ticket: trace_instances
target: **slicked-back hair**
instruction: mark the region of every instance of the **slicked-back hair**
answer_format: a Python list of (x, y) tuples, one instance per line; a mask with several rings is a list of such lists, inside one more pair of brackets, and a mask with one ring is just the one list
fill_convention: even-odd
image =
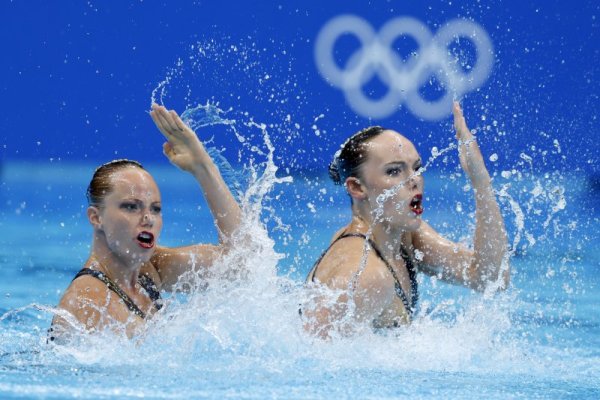
[(343, 185), (348, 177), (357, 177), (360, 166), (367, 160), (367, 149), (364, 145), (367, 141), (379, 135), (387, 129), (380, 126), (370, 126), (356, 133), (347, 140), (336, 153), (333, 160), (329, 166), (329, 175), (335, 184), (339, 185)]
[(133, 160), (123, 159), (117, 159), (106, 163), (98, 167), (95, 171), (86, 191), (86, 196), (88, 201), (88, 205), (93, 206), (101, 205), (104, 199), (112, 190), (111, 176), (116, 172), (122, 169), (131, 167), (138, 168), (145, 170), (139, 162)]

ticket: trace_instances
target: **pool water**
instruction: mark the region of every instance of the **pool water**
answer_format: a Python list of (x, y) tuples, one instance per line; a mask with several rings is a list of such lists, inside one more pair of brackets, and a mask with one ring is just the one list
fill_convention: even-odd
[[(376, 333), (358, 326), (356, 335), (324, 342), (304, 334), (297, 306), (310, 296), (301, 282), (332, 235), (349, 218), (348, 198), (323, 176), (297, 174), (284, 182), (263, 184), (264, 193), (255, 193), (247, 209), (252, 242), (215, 268), (238, 267), (237, 280), (213, 279), (206, 290), (195, 290), (189, 295), (171, 295), (162, 315), (152, 320), (143, 336), (130, 341), (108, 334), (85, 337), (67, 346), (51, 347), (46, 344), (46, 332), (58, 299), (89, 254), (91, 234), (85, 215), (85, 189), (94, 168), (93, 164), (46, 163), (5, 163), (0, 176), (0, 398), (374, 398), (597, 398), (600, 394), (600, 316), (598, 312), (600, 271), (598, 191), (588, 177), (524, 173), (519, 179), (495, 174), (494, 183), (507, 224), (512, 251), (512, 280), (510, 289), (501, 294), (481, 295), (421, 276), (419, 312), (412, 326)], [(160, 243), (171, 246), (217, 240), (211, 217), (194, 180), (166, 163), (146, 166), (158, 182), (163, 198), (164, 226)], [(455, 172), (432, 168), (425, 174), (425, 218), (437, 229), (454, 240), (468, 242), (472, 232), (470, 192), (464, 192), (464, 178)]]

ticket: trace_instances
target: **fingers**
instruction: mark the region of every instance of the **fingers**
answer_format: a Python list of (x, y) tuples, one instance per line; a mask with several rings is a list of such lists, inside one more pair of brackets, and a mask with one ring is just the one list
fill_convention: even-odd
[(169, 133), (174, 134), (178, 129), (176, 125), (173, 120), (171, 113), (163, 106), (160, 106), (157, 110), (158, 113), (162, 120), (168, 127)]
[(165, 131), (168, 135), (173, 135), (182, 130), (185, 126), (182, 121), (178, 124), (177, 120), (181, 120), (174, 110), (169, 111), (163, 106), (153, 104), (151, 114), (155, 120), (160, 121), (160, 125)]
[(152, 118), (155, 124), (161, 133), (168, 139), (170, 139), (171, 135), (169, 131), (169, 127), (159, 111), (157, 109), (155, 104), (153, 104), (153, 110), (149, 113)]
[(172, 110), (169, 112), (173, 122), (177, 129), (182, 131), (186, 129), (189, 129), (187, 125), (183, 122), (178, 114), (173, 110)]
[(486, 171), (482, 155), (478, 145), (473, 134), (468, 128), (461, 108), (458, 102), (453, 103), (454, 124), (456, 131), (456, 136), (459, 141), (459, 156), (462, 167), (469, 176), (472, 182), (481, 174), (481, 171)]
[(454, 125), (456, 133), (456, 138), (463, 141), (471, 139), (472, 135), (468, 128), (461, 108), (459, 103), (456, 100), (453, 104)]
[(463, 117), (462, 111), (458, 102), (454, 101), (456, 102), (453, 102), (453, 106), (454, 126), (456, 133), (457, 138), (461, 138), (461, 128)]
[(462, 116), (462, 110), (458, 101), (453, 101), (453, 112), (455, 115), (455, 117), (457, 113), (461, 115), (459, 116)]
[(169, 142), (164, 142), (162, 148), (163, 146), (163, 154), (170, 160), (172, 160), (175, 155), (175, 151), (173, 147)]
[(168, 155), (172, 153), (173, 149), (172, 145), (168, 142), (164, 142), (166, 143), (163, 143), (163, 153), (166, 155)]

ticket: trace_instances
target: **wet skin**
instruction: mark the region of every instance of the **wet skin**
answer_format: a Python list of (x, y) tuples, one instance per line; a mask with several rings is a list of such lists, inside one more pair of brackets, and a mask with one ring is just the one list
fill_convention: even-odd
[[(425, 221), (421, 219), (424, 182), (420, 172), (421, 160), (413, 144), (398, 132), (387, 130), (363, 143), (366, 149), (366, 161), (360, 166), (357, 176), (347, 177), (345, 187), (352, 200), (352, 221), (333, 235), (332, 242), (344, 232), (368, 234), (396, 274), (405, 293), (411, 297), (410, 282), (407, 267), (400, 255), (401, 247), (407, 249), (419, 271), (448, 282), (463, 285), (482, 292), (489, 284), (495, 284), (496, 290), (506, 288), (509, 281), (509, 269), (507, 261), (507, 240), (503, 222), (480, 150), (466, 123), (459, 105), (455, 103), (453, 108), (456, 136), (459, 142), (459, 158), (474, 190), (476, 206), (476, 225), (473, 250), (442, 237)], [(315, 300), (313, 308), (305, 311), (305, 329), (326, 339), (333, 328), (343, 334), (352, 329), (349, 325), (340, 325), (349, 309), (348, 302), (352, 297), (355, 307), (353, 317), (354, 321), (367, 321), (378, 327), (392, 326), (410, 322), (409, 314), (395, 292), (393, 279), (384, 262), (371, 251), (365, 253), (366, 248), (364, 239), (351, 237), (337, 241), (322, 259), (312, 279), (319, 285), (338, 291), (320, 295)]]
[[(113, 263), (117, 262), (124, 265), (133, 265), (140, 263), (148, 262), (155, 250), (155, 244), (158, 240), (162, 228), (161, 197), (157, 186), (150, 174), (143, 170), (136, 168), (128, 168), (116, 172), (112, 180), (113, 191), (106, 196), (101, 207), (96, 207), (98, 216), (94, 216), (93, 222), (99, 234), (104, 237), (111, 257), (119, 260), (104, 260)], [(140, 237), (142, 233), (146, 234)]]
[[(400, 228), (406, 231), (413, 231), (419, 228), (421, 223), (420, 214), (417, 214), (411, 206), (411, 200), (417, 196), (423, 194), (424, 180), (420, 173), (421, 159), (413, 144), (407, 139), (395, 131), (387, 130), (366, 143), (368, 154), (367, 161), (362, 165), (361, 174), (359, 178), (364, 188), (364, 195), (368, 201), (368, 210), (370, 210), (372, 219), (377, 218), (377, 211), (381, 209), (382, 213), (379, 217), (377, 222), (387, 225), (392, 229)], [(379, 204), (383, 204), (382, 209)]]
[[(128, 166), (120, 168), (109, 177), (110, 191), (103, 196), (101, 203), (88, 206), (87, 217), (93, 229), (92, 252), (83, 267), (100, 271), (117, 284), (149, 318), (157, 311), (148, 294), (138, 283), (138, 278), (143, 274), (151, 278), (159, 290), (176, 290), (180, 276), (192, 271), (201, 275), (206, 272), (223, 253), (228, 252), (233, 245), (232, 237), (241, 223), (241, 210), (195, 132), (185, 125), (176, 112), (155, 104), (150, 114), (157, 128), (167, 140), (163, 147), (164, 155), (176, 166), (192, 175), (202, 189), (220, 234), (218, 244), (196, 244), (175, 248), (159, 246), (158, 241), (162, 227), (161, 198), (157, 185), (149, 173), (138, 167)], [(145, 320), (127, 308), (123, 301), (101, 281), (87, 274), (72, 281), (59, 302), (59, 313), (53, 320), (54, 336), (67, 335), (73, 332), (90, 332), (101, 331), (107, 328), (131, 337), (141, 332), (145, 325)]]

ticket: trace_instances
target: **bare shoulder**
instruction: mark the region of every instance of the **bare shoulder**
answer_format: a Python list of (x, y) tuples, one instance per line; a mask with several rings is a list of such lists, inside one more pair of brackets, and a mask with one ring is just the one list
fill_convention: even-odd
[[(359, 270), (363, 264), (365, 251), (369, 246), (365, 247), (365, 240), (360, 237), (347, 237), (334, 244), (323, 258), (315, 274), (315, 278), (320, 282), (332, 288), (341, 289), (346, 289), (351, 280)], [(366, 260), (366, 265), (361, 276), (361, 284), (367, 283), (373, 279), (378, 279), (376, 274), (373, 276), (372, 272), (377, 270), (381, 260), (375, 255), (373, 251), (369, 251)]]
[(90, 275), (85, 275), (76, 279), (69, 285), (59, 303), (59, 307), (69, 311), (73, 311), (87, 304), (106, 304), (108, 291), (106, 284), (98, 279)]
[[(103, 282), (92, 276), (86, 275), (75, 279), (69, 286), (62, 297), (58, 305), (58, 308), (68, 312), (88, 329), (97, 328), (103, 316), (110, 304), (110, 295), (109, 290)], [(53, 325), (68, 325), (64, 320), (57, 315), (53, 321)]]
[(141, 269), (140, 272), (140, 276), (144, 275), (151, 279), (158, 288), (162, 288), (162, 280), (160, 275), (156, 267), (152, 261), (143, 264)]
[(348, 228), (349, 227), (345, 226), (336, 231), (332, 238), (330, 242), (330, 246), (333, 242), (335, 242), (337, 238), (343, 234)]

